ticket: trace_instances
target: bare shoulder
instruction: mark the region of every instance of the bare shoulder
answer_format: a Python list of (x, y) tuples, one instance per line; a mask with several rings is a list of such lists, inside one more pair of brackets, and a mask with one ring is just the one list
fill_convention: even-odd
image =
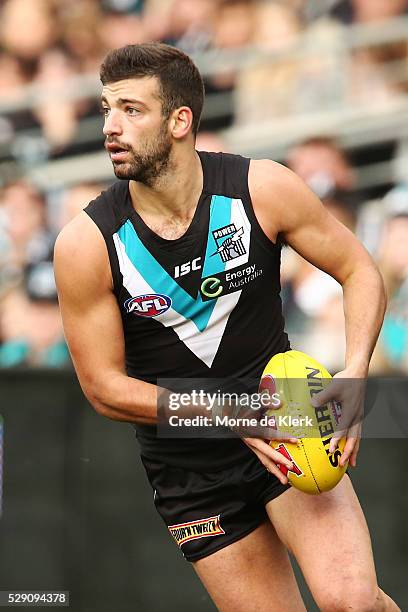
[(302, 180), (295, 173), (285, 166), (277, 162), (267, 159), (260, 160), (251, 160), (249, 171), (249, 184), (252, 195), (256, 194), (272, 187), (276, 190), (278, 195), (284, 195), (293, 191), (307, 187)]
[(78, 215), (63, 228), (57, 238), (54, 250), (54, 266), (57, 283), (60, 287), (69, 284), (70, 279), (75, 279), (76, 285), (80, 286), (82, 282), (91, 285), (97, 280), (100, 287), (106, 284), (111, 288), (112, 282), (108, 255), (104, 239), (99, 229), (86, 213), (82, 212)]
[(70, 257), (74, 255), (88, 254), (94, 250), (98, 251), (104, 242), (102, 235), (96, 225), (85, 212), (81, 212), (68, 223), (60, 232), (56, 240), (55, 249), (56, 254), (62, 257)]
[(324, 208), (319, 200), (307, 186), (302, 179), (289, 169), (281, 164), (270, 160), (251, 160), (249, 171), (248, 182), (251, 198), (255, 213), (263, 229), (271, 240), (275, 240), (278, 233), (285, 233), (306, 220), (311, 221), (325, 215)]

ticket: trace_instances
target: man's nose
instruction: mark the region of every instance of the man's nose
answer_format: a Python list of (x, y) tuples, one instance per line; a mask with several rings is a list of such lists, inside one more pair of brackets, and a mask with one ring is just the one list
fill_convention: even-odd
[(113, 108), (105, 118), (103, 130), (103, 134), (106, 136), (117, 134), (122, 134), (122, 129), (120, 119), (118, 114)]

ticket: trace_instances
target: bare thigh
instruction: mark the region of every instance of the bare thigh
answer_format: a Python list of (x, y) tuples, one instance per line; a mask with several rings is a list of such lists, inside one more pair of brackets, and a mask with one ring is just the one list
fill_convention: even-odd
[(310, 496), (295, 489), (290, 490), (267, 504), (266, 509), (279, 537), (296, 558), (312, 593), (317, 603), (326, 601), (336, 595), (340, 598), (344, 596), (344, 592), (353, 588), (353, 584), (367, 585), (367, 590), (377, 588), (377, 583), (370, 538), (365, 518), (349, 477), (346, 475), (334, 490), (315, 496)]
[(197, 573), (213, 600), (218, 610), (228, 612), (275, 612), (306, 612), (297, 585), (286, 549), (278, 538), (275, 530), (270, 523), (266, 522), (242, 539), (193, 564)]

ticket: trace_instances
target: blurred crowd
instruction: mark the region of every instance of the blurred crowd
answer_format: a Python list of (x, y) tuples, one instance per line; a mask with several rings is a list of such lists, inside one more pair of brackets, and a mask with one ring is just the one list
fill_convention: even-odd
[[(350, 24), (381, 24), (408, 14), (408, 0), (284, 0), (29, 0), (0, 0), (0, 367), (26, 366), (63, 367), (70, 364), (61, 326), (52, 269), (53, 244), (58, 231), (107, 185), (91, 181), (47, 190), (26, 179), (27, 169), (40, 162), (101, 150), (102, 139), (97, 92), (71, 95), (77, 77), (97, 76), (101, 60), (109, 49), (131, 43), (159, 40), (176, 46), (195, 56), (221, 51), (233, 57), (248, 49), (258, 58), (205, 77), (207, 95), (222, 94), (224, 102), (220, 113), (205, 113), (197, 143), (198, 150), (228, 151), (222, 130), (231, 126), (249, 126), (296, 114), (337, 108), (341, 104), (386, 107), (408, 93), (408, 38), (355, 47), (349, 54), (341, 51)], [(408, 184), (387, 183), (372, 190), (358, 189), (355, 167), (358, 163), (383, 161), (395, 154), (395, 142), (382, 147), (368, 147), (354, 156), (343, 150), (334, 139), (320, 135), (294, 144), (282, 161), (300, 175), (333, 214), (362, 239), (377, 261), (383, 273), (390, 301), (384, 327), (373, 361), (373, 372), (408, 371)], [(287, 327), (294, 346), (313, 354), (333, 370), (341, 368), (344, 352), (344, 320), (340, 286), (286, 247), (283, 252), (282, 294)], [(38, 93), (47, 95), (38, 102)], [(33, 102), (26, 105), (27, 94)]]

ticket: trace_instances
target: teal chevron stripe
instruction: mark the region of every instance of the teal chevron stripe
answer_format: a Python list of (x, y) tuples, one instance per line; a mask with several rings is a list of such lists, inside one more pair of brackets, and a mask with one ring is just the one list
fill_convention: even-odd
[(200, 331), (205, 328), (211, 315), (212, 309), (208, 309), (205, 302), (196, 300), (190, 296), (187, 292), (174, 281), (143, 244), (137, 234), (130, 220), (128, 220), (121, 227), (118, 232), (119, 237), (125, 247), (126, 254), (134, 266), (156, 293), (163, 293), (170, 296), (172, 300), (172, 307), (180, 314), (194, 322)]
[[(167, 272), (144, 245), (140, 239), (131, 221), (127, 220), (120, 228), (117, 233), (124, 247), (130, 261), (149, 285), (156, 293), (163, 293), (170, 296), (172, 300), (172, 308), (182, 316), (192, 321), (200, 332), (205, 330), (216, 303), (216, 299), (203, 302), (199, 292), (196, 299), (192, 298)], [(213, 196), (210, 206), (210, 217), (205, 259), (203, 269), (203, 277), (223, 271), (225, 266), (220, 257), (210, 257), (217, 247), (211, 231), (229, 224), (231, 216), (231, 199), (223, 196)]]
[(231, 213), (232, 199), (228, 197), (213, 194), (210, 206), (210, 216), (207, 243), (205, 258), (203, 267), (202, 278), (203, 278), (225, 271), (225, 265), (220, 256), (212, 256), (218, 247), (212, 233), (213, 231), (229, 224), (231, 219)]

